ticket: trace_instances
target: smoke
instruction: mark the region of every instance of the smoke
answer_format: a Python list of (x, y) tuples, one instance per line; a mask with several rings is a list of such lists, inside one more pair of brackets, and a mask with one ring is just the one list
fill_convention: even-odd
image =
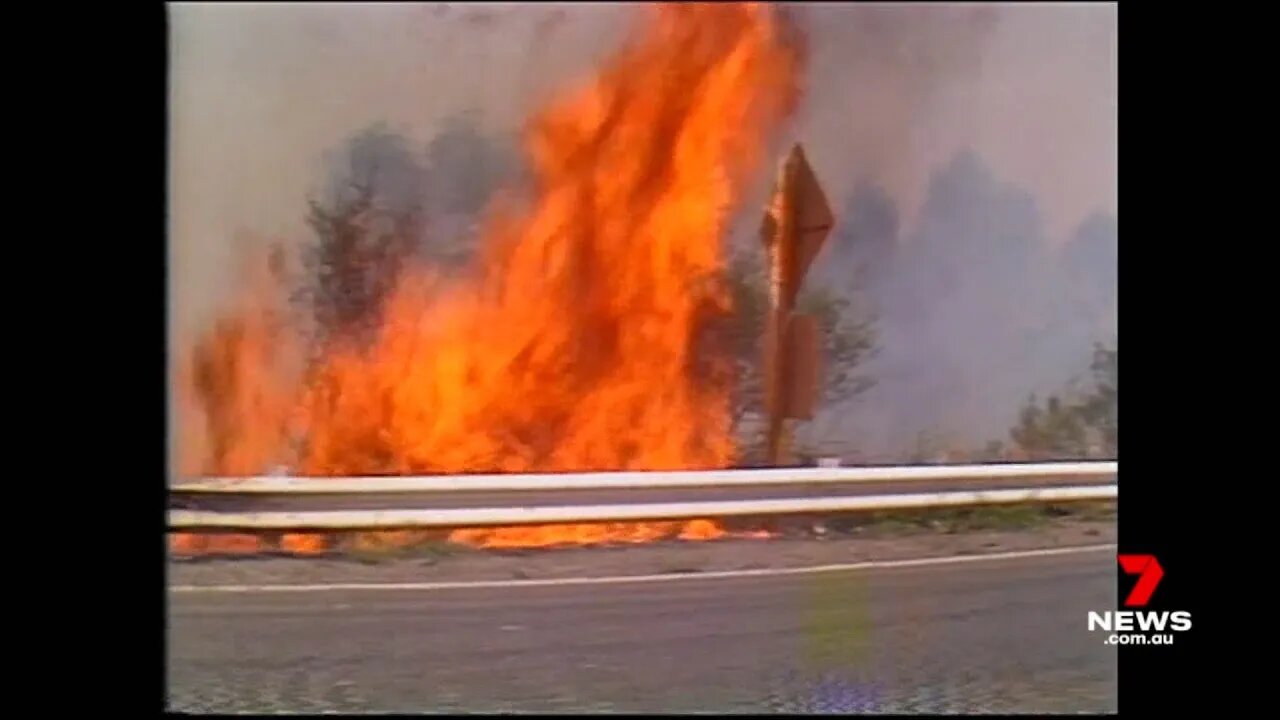
[(330, 170), (327, 154), (359, 130), (381, 122), (424, 147), (447, 119), (474, 109), (486, 131), (511, 134), (551, 89), (581, 77), (616, 44), (630, 8), (608, 5), (544, 6), (416, 4), (196, 4), (170, 4), (170, 165), (171, 333), (176, 343), (188, 342), (231, 297), (238, 255), (232, 239), (251, 232), (261, 244), (275, 239), (295, 247), (310, 238), (304, 222), (307, 198)]
[(813, 50), (808, 103), (796, 135), (816, 150), (815, 169), (827, 182), (829, 192), (836, 197), (847, 196), (855, 183), (872, 182), (887, 189), (909, 217), (918, 207), (921, 181), (931, 164), (924, 131), (929, 117), (954, 111), (945, 105), (949, 88), (971, 81), (980, 72), (982, 59), (1001, 21), (995, 9), (971, 6), (878, 5), (860, 4), (833, 6), (803, 5), (799, 14), (806, 26)]
[(1040, 203), (1051, 242), (1064, 242), (1077, 224), (1093, 211), (1116, 211), (1116, 19), (1114, 5), (1037, 5), (815, 4), (800, 7), (812, 48), (807, 104), (795, 134), (809, 146), (812, 163), (833, 197), (847, 198), (858, 183), (874, 183), (889, 192), (908, 226), (917, 220), (932, 176), (958, 152), (972, 148), (996, 175), (1028, 188)]
[(930, 180), (915, 228), (904, 232), (887, 197), (873, 185), (860, 186), (846, 206), (847, 223), (835, 233), (827, 261), (812, 280), (844, 291), (855, 287), (857, 301), (878, 317), (880, 351), (866, 371), (878, 381), (876, 387), (849, 407), (833, 409), (813, 440), (863, 452), (898, 455), (909, 450), (919, 432), (938, 432), (943, 443), (971, 450), (986, 440), (1003, 439), (1028, 393), (1054, 391), (1087, 370), (1093, 343), (1114, 341), (1116, 329), (1117, 224), (1110, 214), (1093, 214), (1058, 248), (1049, 242), (1037, 198), (1025, 188), (1001, 180), (973, 151), (961, 151)]
[[(1116, 225), (1116, 17), (1114, 5), (812, 4), (793, 7), (809, 38), (810, 67), (803, 110), (786, 140), (801, 140), (830, 198), (839, 223), (810, 280), (851, 293), (880, 316), (880, 354), (875, 361), (876, 390), (847, 407), (834, 409), (810, 430), (833, 447), (895, 453), (923, 429), (963, 430), (966, 442), (1001, 436), (1026, 393), (1050, 389), (1087, 368), (1090, 341), (1114, 332)], [(306, 242), (305, 201), (326, 175), (326, 154), (360, 129), (382, 120), (424, 149), (461, 112), (473, 109), (486, 134), (513, 139), (528, 113), (554, 88), (578, 83), (619, 40), (635, 7), (625, 4), (505, 5), (179, 5), (171, 6), (171, 157), (172, 337), (181, 345), (226, 299), (236, 267), (231, 239), (244, 231), (294, 244)], [(772, 177), (764, 172), (733, 241), (757, 245), (758, 209)], [(433, 175), (467, 174), (465, 155)]]

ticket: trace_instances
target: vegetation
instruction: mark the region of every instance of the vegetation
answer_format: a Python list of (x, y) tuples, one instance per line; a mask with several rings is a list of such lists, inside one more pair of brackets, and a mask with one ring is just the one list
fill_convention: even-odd
[(1030, 530), (1047, 526), (1056, 520), (1069, 519), (1084, 521), (1115, 521), (1115, 501), (1083, 501), (1060, 505), (1026, 504), (882, 511), (848, 514), (834, 517), (824, 522), (825, 528), (838, 533), (863, 533), (873, 535), (897, 535), (930, 532), (960, 533), (965, 532)]
[[(770, 313), (766, 268), (761, 254), (741, 253), (734, 257), (729, 267), (728, 280), (733, 296), (734, 314), (730, 320), (727, 338), (737, 370), (737, 381), (732, 402), (732, 423), (743, 447), (742, 458), (747, 464), (760, 460), (764, 445), (765, 399), (763, 340)], [(797, 300), (797, 311), (816, 316), (822, 331), (822, 353), (821, 402), (825, 407), (842, 402), (861, 394), (874, 384), (864, 370), (865, 363), (874, 352), (876, 339), (874, 320), (859, 314), (848, 299), (822, 286), (804, 286)], [(803, 448), (796, 448), (797, 454), (812, 454)]]
[(326, 186), (318, 196), (309, 197), (307, 221), (316, 238), (303, 252), (304, 275), (295, 298), (310, 323), (315, 351), (334, 342), (362, 342), (368, 339), (401, 266), (412, 255), (420, 239), (424, 210), (420, 198), (422, 172), (403, 138), (378, 124), (357, 134), (339, 151)]
[(1058, 459), (1088, 457), (1115, 457), (1117, 453), (1118, 371), (1116, 347), (1099, 344), (1095, 348), (1091, 371), (1091, 385), (1081, 392), (1050, 396), (1042, 403), (1033, 395), (1022, 408), (1018, 422), (1009, 432), (1010, 439), (1019, 453), (1030, 459)]
[[(333, 342), (365, 342), (402, 265), (415, 256), (450, 265), (470, 255), (475, 225), (502, 179), (515, 180), (520, 167), (511, 148), (481, 133), (475, 116), (463, 113), (447, 120), (438, 134), (418, 153), (408, 139), (379, 124), (356, 133), (333, 155), (325, 185), (308, 200), (308, 222), (316, 241), (306, 250), (297, 300), (311, 328), (316, 351)], [(1030, 395), (1007, 437), (961, 454), (938, 433), (921, 432), (909, 461), (1043, 459), (1115, 456), (1117, 444), (1117, 355), (1114, 344), (1096, 346), (1087, 389), (1070, 388), (1046, 398)], [(739, 461), (750, 465), (762, 459), (765, 421), (763, 339), (769, 312), (767, 269), (761, 252), (740, 252), (733, 257), (726, 275), (735, 311), (717, 330), (716, 341), (728, 354), (736, 370), (730, 420), (742, 448)], [(874, 385), (865, 364), (878, 351), (876, 322), (846, 296), (811, 280), (798, 297), (798, 311), (816, 315), (822, 331), (822, 405), (827, 408), (858, 396)], [(814, 448), (792, 447), (794, 454), (811, 461)], [(430, 231), (441, 218), (453, 218), (438, 235)]]

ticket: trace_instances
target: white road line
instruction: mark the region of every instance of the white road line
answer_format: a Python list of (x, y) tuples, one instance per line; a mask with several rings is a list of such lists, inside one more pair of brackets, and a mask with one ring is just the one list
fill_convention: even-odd
[(973, 555), (837, 564), (803, 567), (699, 572), (676, 574), (511, 580), (409, 583), (357, 583), (258, 585), (180, 585), (169, 588), (172, 593), (288, 593), (368, 590), (375, 591), (423, 591), (560, 586), (674, 582), (680, 581), (798, 575), (840, 571), (921, 567), (1082, 554), (1106, 550), (1114, 552), (1117, 547), (1114, 543), (1093, 545)]

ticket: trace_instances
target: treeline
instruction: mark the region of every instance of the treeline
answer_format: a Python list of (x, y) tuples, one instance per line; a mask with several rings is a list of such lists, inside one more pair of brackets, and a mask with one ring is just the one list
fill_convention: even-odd
[[(860, 441), (861, 451), (902, 457), (913, 451), (911, 439), (924, 429), (931, 431), (917, 443), (935, 455), (943, 448), (982, 448), (992, 437), (1011, 443), (1006, 437), (1029, 393), (1055, 391), (1063, 382), (1088, 370), (1092, 346), (1098, 342), (1113, 344), (1117, 333), (1118, 222), (1112, 213), (1096, 212), (1072, 228), (1052, 228), (1042, 197), (1005, 178), (974, 152), (960, 152), (933, 172), (912, 218), (903, 217), (895, 199), (873, 183), (856, 184), (836, 214), (839, 222), (808, 281), (844, 292), (856, 290), (860, 304), (876, 315), (881, 345), (864, 369), (877, 383), (860, 401), (842, 409), (840, 420)], [(826, 435), (838, 437), (833, 421)]]
[[(519, 188), (523, 177), (518, 155), (509, 140), (482, 132), (476, 115), (465, 113), (446, 120), (441, 129), (422, 149), (384, 125), (374, 125), (354, 135), (329, 157), (327, 172), (308, 200), (307, 217), (313, 236), (293, 277), (294, 305), (308, 327), (313, 354), (333, 343), (365, 344), (401, 266), (421, 258), (438, 266), (461, 267), (472, 255), (487, 206), (498, 188)], [(825, 407), (846, 406), (877, 385), (872, 360), (882, 347), (881, 319), (851, 286), (885, 287), (885, 277), (841, 273), (832, 267), (845, 261), (853, 242), (855, 265), (896, 273), (903, 271), (866, 256), (891, 257), (897, 221), (890, 208), (877, 213), (856, 205), (847, 224), (858, 237), (835, 238), (827, 266), (801, 293), (800, 309), (818, 316), (823, 331), (824, 367), (822, 398)], [(1115, 456), (1116, 353), (1114, 344), (1096, 349), (1089, 388), (1069, 389), (1044, 399), (1028, 398), (1008, 436), (973, 449), (921, 435), (914, 454), (920, 460)], [(758, 244), (743, 244), (733, 253), (727, 276), (737, 312), (709, 330), (706, 338), (731, 354), (738, 366), (738, 381), (731, 409), (744, 463), (758, 463), (763, 445), (762, 340), (768, 312), (766, 269)], [(794, 449), (803, 459), (828, 454), (800, 443)], [(893, 286), (900, 314), (910, 299)], [(930, 279), (907, 274), (902, 278), (923, 282)]]

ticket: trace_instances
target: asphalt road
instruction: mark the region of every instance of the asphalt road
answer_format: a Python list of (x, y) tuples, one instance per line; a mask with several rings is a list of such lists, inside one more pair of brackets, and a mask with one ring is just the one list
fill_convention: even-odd
[(193, 712), (851, 712), (1111, 712), (1116, 710), (1116, 654), (1085, 626), (1087, 610), (1115, 607), (1114, 555), (1107, 551), (1073, 555), (800, 575), (701, 579), (691, 576), (658, 583), (418, 590), (328, 590), (293, 593), (171, 593), (169, 612), (168, 702), (170, 710)]

